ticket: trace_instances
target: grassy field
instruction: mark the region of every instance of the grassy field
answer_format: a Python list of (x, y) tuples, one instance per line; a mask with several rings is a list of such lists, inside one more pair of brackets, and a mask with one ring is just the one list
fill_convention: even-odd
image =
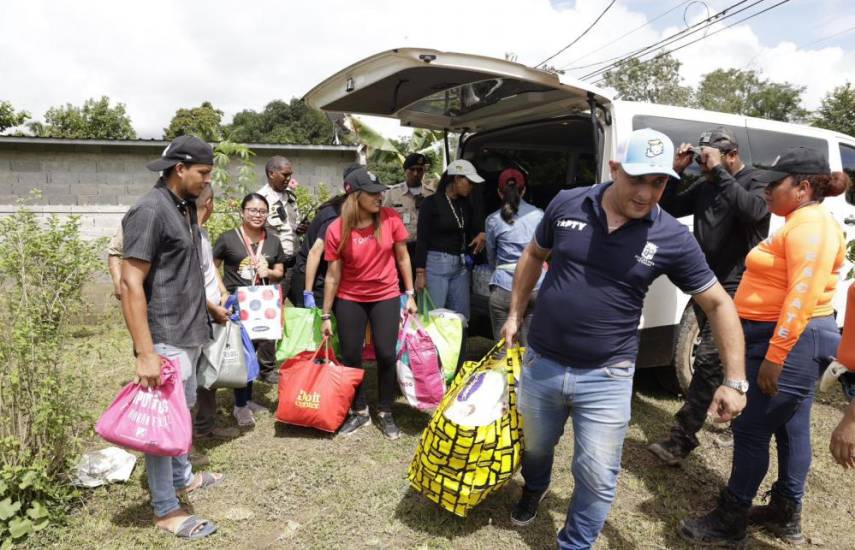
[[(520, 530), (511, 526), (508, 515), (522, 488), (519, 476), (462, 520), (450, 515), (408, 488), (406, 470), (428, 417), (398, 403), (394, 411), (404, 434), (397, 442), (386, 441), (375, 427), (344, 441), (312, 430), (277, 425), (270, 414), (260, 418), (256, 428), (231, 441), (206, 444), (201, 447), (212, 459), (208, 469), (226, 474), (225, 483), (194, 496), (192, 505), (198, 513), (220, 525), (217, 535), (189, 546), (210, 548), (381, 548), (454, 549), (553, 548), (555, 534), (563, 523), (573, 484), (569, 470), (572, 442), (570, 426), (558, 449), (552, 487), (534, 524)], [(731, 450), (714, 445), (714, 433), (706, 429), (700, 436), (703, 446), (680, 468), (662, 467), (644, 450), (647, 442), (664, 434), (681, 402), (659, 390), (650, 372), (637, 375), (632, 419), (625, 444), (617, 499), (596, 548), (689, 548), (674, 532), (679, 519), (707, 510), (729, 473)], [(129, 482), (90, 490), (66, 525), (48, 530), (27, 543), (34, 548), (183, 548), (189, 545), (154, 529), (141, 460)], [(855, 475), (834, 465), (827, 450), (828, 439), (841, 414), (843, 405), (838, 393), (823, 398), (813, 409), (814, 460), (804, 506), (803, 527), (812, 544), (832, 548), (854, 548), (852, 526), (855, 522)], [(81, 327), (68, 351), (83, 374), (92, 380), (93, 394), (87, 405), (97, 416), (130, 378), (133, 369), (129, 340), (116, 311), (94, 327)], [(219, 391), (219, 423), (233, 426), (231, 392)], [(256, 400), (273, 409), (276, 397), (275, 387), (257, 384)], [(752, 548), (786, 547), (759, 532), (750, 539)], [(487, 341), (472, 339), (471, 354), (486, 352)], [(775, 459), (761, 491), (767, 490), (776, 469)], [(92, 439), (90, 449), (103, 448), (103, 441)]]

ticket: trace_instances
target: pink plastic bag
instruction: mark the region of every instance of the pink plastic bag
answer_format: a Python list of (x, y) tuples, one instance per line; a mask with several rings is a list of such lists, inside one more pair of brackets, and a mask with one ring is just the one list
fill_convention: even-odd
[(446, 388), (442, 374), (437, 350), (433, 342), (416, 315), (405, 313), (402, 322), (401, 332), (399, 333), (397, 371), (399, 384), (404, 395), (410, 405), (419, 410), (424, 411), (434, 410), (440, 403), (445, 393)]
[(118, 446), (152, 455), (167, 456), (180, 456), (189, 453), (192, 441), (192, 424), (183, 386), (180, 376), (180, 365), (175, 361), (162, 357), (161, 385), (154, 388), (144, 388), (140, 385), (132, 382), (124, 387), (113, 402), (98, 420), (95, 430), (103, 439)]

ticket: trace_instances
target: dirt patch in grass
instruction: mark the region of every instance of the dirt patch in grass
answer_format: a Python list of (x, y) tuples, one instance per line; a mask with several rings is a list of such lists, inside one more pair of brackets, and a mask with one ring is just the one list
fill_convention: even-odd
[[(407, 407), (399, 400), (393, 411), (404, 434), (398, 442), (385, 440), (375, 426), (343, 440), (312, 430), (278, 425), (270, 414), (258, 417), (258, 425), (232, 442), (203, 442), (197, 447), (211, 458), (207, 470), (225, 473), (225, 482), (190, 499), (196, 512), (217, 522), (220, 531), (207, 541), (187, 545), (153, 529), (141, 460), (129, 482), (89, 491), (66, 525), (54, 528), (29, 541), (33, 548), (285, 548), (386, 548), (453, 549), (553, 548), (556, 532), (563, 524), (573, 485), (569, 469), (572, 446), (572, 425), (557, 448), (551, 488), (534, 523), (523, 530), (512, 527), (508, 516), (522, 488), (519, 476), (462, 520), (442, 511), (408, 487), (406, 471), (428, 417)], [(660, 466), (645, 448), (648, 442), (665, 435), (682, 401), (660, 391), (651, 372), (637, 374), (632, 419), (625, 443), (617, 499), (596, 548), (689, 548), (675, 533), (678, 520), (707, 511), (730, 471), (731, 449), (715, 445), (716, 432), (706, 429), (700, 434), (701, 446), (680, 469)], [(814, 457), (803, 514), (803, 529), (813, 542), (828, 548), (853, 548), (851, 528), (855, 521), (855, 476), (832, 463), (827, 441), (843, 410), (841, 395), (822, 396), (813, 411)], [(133, 374), (129, 340), (119, 315), (115, 311), (99, 325), (82, 330), (68, 351), (93, 383), (92, 413), (98, 415)], [(218, 391), (219, 424), (233, 426), (231, 391)], [(277, 396), (274, 386), (256, 384), (256, 399), (273, 410)], [(772, 538), (757, 532), (751, 536), (751, 548), (786, 548)], [(482, 339), (471, 339), (468, 352), (473, 357), (488, 350), (491, 343)], [(761, 493), (769, 488), (777, 469), (774, 455)], [(373, 369), (368, 374), (369, 396), (375, 396)], [(103, 441), (92, 439), (91, 449), (104, 447)]]

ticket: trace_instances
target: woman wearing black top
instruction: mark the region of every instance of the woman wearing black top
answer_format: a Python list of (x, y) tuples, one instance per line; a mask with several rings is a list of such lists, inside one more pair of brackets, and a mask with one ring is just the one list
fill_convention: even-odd
[(478, 254), (485, 246), (485, 236), (483, 229), (483, 220), (476, 219), (472, 206), (468, 198), (473, 189), (473, 184), (483, 182), (472, 164), (465, 160), (456, 160), (449, 164), (440, 184), (438, 192), (426, 198), (421, 206), (418, 223), (416, 254), (416, 290), (427, 289), (437, 307), (450, 309), (459, 313), (468, 319), (470, 314), (469, 279), (466, 258), (467, 253)]
[[(283, 278), (285, 257), (280, 241), (274, 236), (268, 237), (264, 228), (269, 208), (266, 199), (257, 193), (251, 193), (242, 199), (241, 208), (242, 224), (238, 228), (225, 232), (218, 238), (213, 251), (214, 261), (217, 267), (224, 264), (224, 273), (223, 282), (228, 292), (233, 294), (238, 287), (277, 283)], [(267, 410), (262, 406), (252, 401), (252, 381), (244, 388), (236, 389), (234, 415), (241, 427), (250, 427), (255, 425), (254, 413)], [(269, 383), (274, 383), (278, 378), (275, 360), (275, 342), (268, 340), (255, 340), (253, 343), (257, 351), (262, 378)]]

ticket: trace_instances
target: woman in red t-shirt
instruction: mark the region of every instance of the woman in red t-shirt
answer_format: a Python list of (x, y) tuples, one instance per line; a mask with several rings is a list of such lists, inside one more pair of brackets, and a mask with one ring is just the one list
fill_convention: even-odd
[[(413, 285), (410, 259), (406, 246), (408, 233), (395, 209), (381, 208), (382, 192), (388, 188), (364, 168), (359, 168), (346, 174), (344, 185), (348, 197), (342, 206), (341, 216), (329, 226), (325, 239), (325, 259), (328, 263), (325, 281), (323, 311), (323, 331), (325, 335), (332, 335), (330, 315), (334, 307), (343, 364), (361, 369), (362, 349), (366, 328), (370, 321), (377, 364), (379, 401), (378, 408), (379, 427), (385, 436), (391, 439), (401, 437), (391, 413), (396, 381), (396, 345), (400, 321), (400, 297), (398, 273), (402, 275), (407, 296), (407, 309), (414, 314), (418, 311), (413, 296)], [(371, 423), (363, 383), (357, 390), (347, 419), (339, 431), (339, 435), (348, 435)]]

